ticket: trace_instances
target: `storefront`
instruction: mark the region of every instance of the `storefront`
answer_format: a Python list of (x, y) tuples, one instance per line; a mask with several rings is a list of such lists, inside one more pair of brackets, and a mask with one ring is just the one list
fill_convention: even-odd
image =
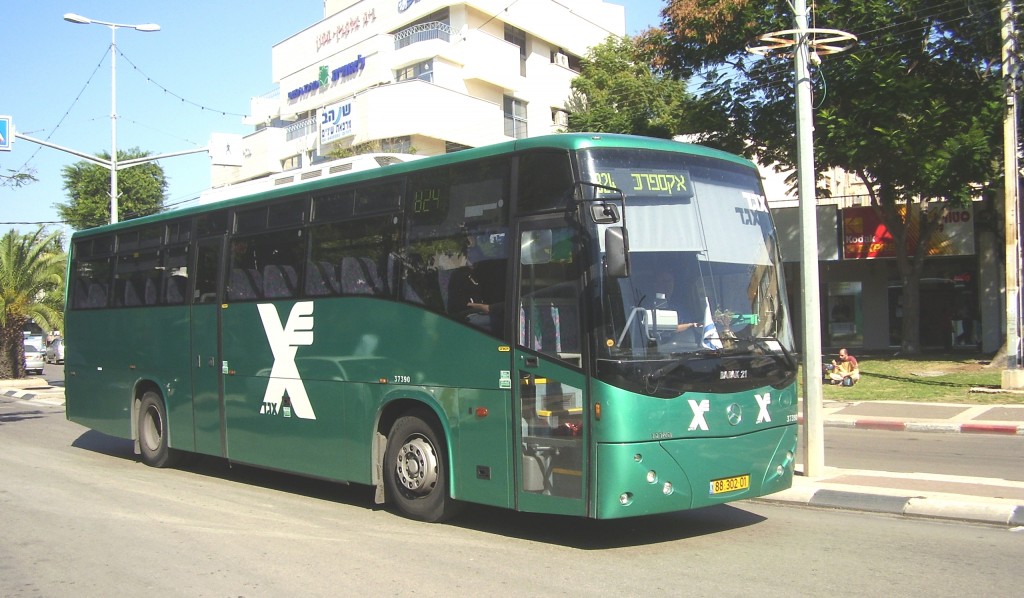
[[(862, 350), (896, 350), (902, 343), (903, 303), (903, 285), (896, 261), (894, 240), (871, 207), (838, 208), (830, 205), (820, 205), (817, 210), (822, 348), (829, 353), (844, 347)], [(999, 344), (1000, 288), (992, 286), (1000, 277), (998, 260), (975, 233), (974, 205), (950, 210), (928, 247), (919, 289), (920, 345), (923, 350), (956, 350), (994, 352)], [(794, 318), (798, 329), (801, 321), (800, 310), (803, 304), (799, 270), (800, 237), (798, 208), (773, 209), (782, 245)], [(917, 237), (912, 229), (908, 244), (916, 245)]]

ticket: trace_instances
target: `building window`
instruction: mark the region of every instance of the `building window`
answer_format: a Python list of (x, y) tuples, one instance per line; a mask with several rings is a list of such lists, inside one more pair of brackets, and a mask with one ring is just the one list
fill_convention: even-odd
[(282, 171), (286, 171), (296, 169), (301, 167), (301, 159), (299, 155), (295, 155), (288, 158), (286, 158), (281, 161)]
[(423, 62), (395, 70), (395, 81), (398, 82), (409, 80), (419, 79), (428, 82), (433, 82), (433, 60), (428, 60)]
[(519, 47), (520, 51), (521, 65), (521, 76), (526, 76), (526, 59), (527, 55), (526, 38), (526, 33), (522, 30), (510, 25), (506, 24), (504, 28), (504, 37), (506, 41)]
[(551, 51), (550, 56), (551, 63), (571, 70), (575, 72), (580, 72), (580, 59), (576, 56), (568, 53), (561, 48), (557, 48)]
[(553, 108), (551, 112), (553, 126), (563, 129), (567, 129), (569, 122), (569, 113), (563, 109)]
[(503, 100), (504, 118), (504, 131), (506, 136), (513, 137), (518, 139), (527, 137), (527, 119), (526, 102), (509, 96), (504, 96)]
[(380, 140), (380, 152), (385, 153), (402, 153), (409, 154), (414, 153), (412, 145), (411, 137), (407, 136), (402, 136), (400, 137), (395, 137)]
[(445, 153), (452, 153), (472, 148), (466, 145), (450, 141), (445, 141)]

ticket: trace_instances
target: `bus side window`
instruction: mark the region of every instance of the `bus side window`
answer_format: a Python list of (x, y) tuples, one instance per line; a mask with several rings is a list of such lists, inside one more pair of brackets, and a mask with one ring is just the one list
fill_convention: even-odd
[(564, 151), (543, 150), (524, 154), (519, 158), (518, 191), (518, 209), (520, 213), (538, 212), (565, 208), (572, 199), (573, 187), (573, 177), (568, 153)]
[(76, 262), (75, 285), (73, 289), (72, 305), (73, 309), (93, 309), (107, 307), (112, 271), (110, 257), (85, 261)]
[[(574, 257), (576, 240), (572, 228), (560, 228), (550, 231), (550, 247), (545, 249), (543, 259), (535, 259), (523, 252), (521, 270), (518, 339), (519, 345), (581, 367), (582, 347), (580, 332), (581, 302), (577, 282), (579, 275)], [(528, 242), (537, 231), (524, 231), (523, 246), (534, 245)]]
[(195, 289), (191, 301), (193, 303), (213, 303), (217, 301), (217, 286), (218, 272), (221, 253), (221, 241), (218, 237), (210, 241), (201, 241), (197, 246), (196, 271), (194, 279)]
[(342, 295), (369, 295), (383, 297), (391, 297), (395, 286), (392, 276), (391, 257), (397, 245), (400, 219), (391, 213), (347, 221), (329, 223), (310, 228), (311, 248), (311, 259), (306, 265), (305, 294), (313, 296)]
[(187, 246), (170, 247), (165, 253), (162, 275), (162, 294), (160, 298), (160, 303), (168, 305), (179, 305), (186, 302), (188, 285), (188, 255)]
[(233, 301), (241, 300), (290, 298), (298, 296), (298, 274), (305, 260), (305, 238), (301, 229), (292, 229), (262, 233), (231, 240), (231, 253), (226, 290), (227, 299)]
[(404, 253), (403, 295), (407, 301), (416, 302), (434, 311), (496, 335), (504, 334), (503, 322), (508, 252), (507, 241), (510, 188), (510, 162), (506, 159), (491, 159), (462, 164), (458, 168), (412, 176), (409, 181), (408, 230), (409, 244)]

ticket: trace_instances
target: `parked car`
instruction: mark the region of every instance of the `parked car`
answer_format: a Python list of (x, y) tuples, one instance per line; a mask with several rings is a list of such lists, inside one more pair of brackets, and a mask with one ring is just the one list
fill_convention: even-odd
[(65, 349), (63, 339), (59, 337), (52, 340), (47, 347), (45, 353), (45, 359), (46, 363), (63, 364), (64, 362)]
[(45, 347), (45, 343), (43, 338), (41, 335), (37, 335), (31, 334), (26, 330), (24, 333), (23, 343), (31, 345), (41, 348)]
[(42, 374), (45, 363), (44, 353), (37, 346), (26, 343), (24, 347), (25, 359), (25, 369), (26, 373)]

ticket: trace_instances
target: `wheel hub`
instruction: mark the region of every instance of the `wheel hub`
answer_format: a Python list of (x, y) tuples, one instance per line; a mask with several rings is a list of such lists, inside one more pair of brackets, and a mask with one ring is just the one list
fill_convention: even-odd
[(160, 445), (162, 425), (160, 421), (159, 414), (150, 408), (144, 416), (144, 420), (141, 432), (141, 440), (149, 450), (154, 451), (158, 449)]
[(397, 477), (402, 486), (414, 493), (421, 494), (428, 494), (436, 485), (438, 476), (437, 457), (432, 445), (420, 436), (409, 440), (399, 449), (397, 457)]

